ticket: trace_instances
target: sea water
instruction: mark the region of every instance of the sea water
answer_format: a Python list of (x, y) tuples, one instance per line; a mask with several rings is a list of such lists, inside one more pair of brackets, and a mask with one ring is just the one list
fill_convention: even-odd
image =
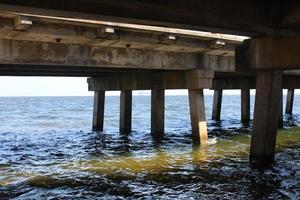
[[(196, 147), (192, 145), (191, 129), (187, 96), (166, 96), (165, 109), (165, 137), (158, 141), (150, 132), (150, 96), (133, 96), (132, 132), (128, 134), (119, 133), (119, 96), (106, 96), (104, 132), (92, 132), (93, 97), (6, 97), (0, 98), (0, 199), (160, 199), (300, 199), (300, 129), (295, 127), (300, 123), (300, 96), (295, 95), (294, 110), (293, 116), (284, 115), (285, 129), (278, 132), (277, 145), (276, 163), (268, 168), (260, 169), (251, 168), (248, 162), (251, 127), (251, 122), (247, 125), (240, 124), (240, 95), (223, 95), (221, 122), (215, 122), (211, 120), (212, 102), (212, 96), (205, 96), (206, 110), (209, 133), (209, 145), (205, 147)], [(253, 96), (251, 96), (251, 110), (253, 111)]]

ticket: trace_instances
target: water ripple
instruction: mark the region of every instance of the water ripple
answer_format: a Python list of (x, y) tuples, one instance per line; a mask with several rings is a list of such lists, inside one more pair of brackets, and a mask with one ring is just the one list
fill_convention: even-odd
[[(299, 199), (300, 189), (300, 128), (290, 128), (298, 125), (300, 121), (299, 115), (285, 116), (285, 124), (286, 129), (279, 132), (277, 142), (277, 163), (266, 169), (251, 169), (248, 162), (251, 123), (245, 126), (240, 123), (239, 103), (239, 96), (224, 96), (222, 115), (222, 122), (215, 122), (210, 119), (211, 103), (212, 97), (206, 97), (206, 108), (209, 130), (209, 146), (200, 148), (193, 147), (190, 129), (188, 103), (186, 96), (166, 96), (166, 134), (162, 139), (158, 140), (150, 134), (150, 97), (133, 97), (133, 132), (127, 135), (118, 132), (119, 107), (119, 97), (106, 97), (105, 124), (105, 131), (100, 133), (91, 131), (92, 103), (92, 97), (55, 97), (33, 98), (0, 98), (0, 160), (0, 199), (128, 199), (240, 199)], [(295, 113), (300, 113), (299, 101), (295, 96)]]

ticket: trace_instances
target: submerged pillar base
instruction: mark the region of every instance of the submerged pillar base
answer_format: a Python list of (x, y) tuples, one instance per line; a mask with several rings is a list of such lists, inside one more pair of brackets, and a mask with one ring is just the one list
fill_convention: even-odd
[(267, 156), (263, 156), (263, 157), (259, 155), (251, 155), (249, 159), (250, 163), (251, 166), (256, 167), (263, 167), (267, 166), (272, 165), (275, 161), (274, 155)]
[(256, 90), (255, 105), (253, 127), (252, 132), (250, 152), (250, 162), (253, 164), (265, 164), (267, 165), (274, 162), (276, 139), (280, 109), (280, 106), (282, 94), (282, 71), (261, 71), (257, 73)]
[(208, 136), (207, 131), (207, 127), (205, 113), (205, 109), (204, 98), (203, 89), (199, 89), (195, 90), (193, 89), (189, 89), (189, 97), (190, 115), (191, 121), (192, 133), (193, 143), (197, 145), (207, 145)]

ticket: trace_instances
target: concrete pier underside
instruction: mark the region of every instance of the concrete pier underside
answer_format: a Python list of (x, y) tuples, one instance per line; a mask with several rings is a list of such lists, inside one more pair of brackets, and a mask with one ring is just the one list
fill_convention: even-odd
[[(88, 89), (95, 92), (94, 100), (93, 131), (103, 131), (105, 100), (105, 91), (120, 90), (120, 132), (131, 133), (132, 101), (132, 90), (151, 90), (151, 133), (162, 138), (164, 130), (164, 90), (169, 89), (188, 89), (193, 143), (204, 146), (207, 141), (207, 132), (203, 89), (215, 90), (212, 119), (221, 120), (222, 94), (224, 90), (235, 89), (241, 90), (241, 121), (247, 124), (250, 120), (250, 89), (256, 89), (255, 106), (250, 155), (250, 162), (257, 164), (273, 163), (275, 155), (275, 146), (278, 124), (282, 123), (282, 89), (288, 89), (286, 113), (291, 114), (295, 89), (300, 88), (300, 29), (299, 4), (295, 1), (282, 2), (278, 1), (270, 6), (264, 2), (247, 0), (243, 3), (237, 0), (233, 0), (230, 4), (220, 1), (203, 0), (199, 1), (187, 0), (184, 5), (178, 1), (159, 1), (151, 2), (146, 0), (118, 2), (112, 1), (89, 1), (88, 5), (81, 1), (68, 1), (64, 4), (42, 3), (31, 1), (0, 1), (0, 14), (0, 76), (77, 76), (88, 77)], [(230, 35), (195, 32), (196, 30), (244, 35), (249, 37), (239, 37)], [(174, 28), (183, 28), (195, 30), (183, 30)]]

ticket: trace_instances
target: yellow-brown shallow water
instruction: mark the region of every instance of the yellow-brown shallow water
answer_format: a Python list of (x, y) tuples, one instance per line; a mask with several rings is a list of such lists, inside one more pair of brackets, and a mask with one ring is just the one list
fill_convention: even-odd
[[(289, 126), (297, 124), (298, 115), (294, 115), (292, 119), (285, 118), (285, 129), (279, 131), (277, 139), (277, 150), (276, 163), (270, 167), (263, 169), (251, 169), (248, 162), (250, 136), (249, 127), (245, 127), (238, 122), (239, 108), (238, 96), (224, 96), (223, 115), (224, 120), (220, 123), (209, 121), (209, 143), (207, 147), (197, 148), (192, 146), (186, 97), (167, 97), (166, 108), (166, 133), (164, 138), (159, 141), (154, 139), (149, 132), (149, 97), (135, 97), (133, 111), (133, 132), (128, 135), (118, 134), (118, 97), (109, 97), (107, 101), (105, 132), (101, 133), (90, 132), (92, 101), (90, 97), (58, 98), (0, 98), (0, 102), (6, 106), (1, 107), (0, 119), (3, 123), (0, 127), (0, 199), (113, 199), (175, 199), (268, 199), (298, 199), (300, 194), (300, 128)], [(211, 108), (209, 96), (207, 102), (207, 113)]]

